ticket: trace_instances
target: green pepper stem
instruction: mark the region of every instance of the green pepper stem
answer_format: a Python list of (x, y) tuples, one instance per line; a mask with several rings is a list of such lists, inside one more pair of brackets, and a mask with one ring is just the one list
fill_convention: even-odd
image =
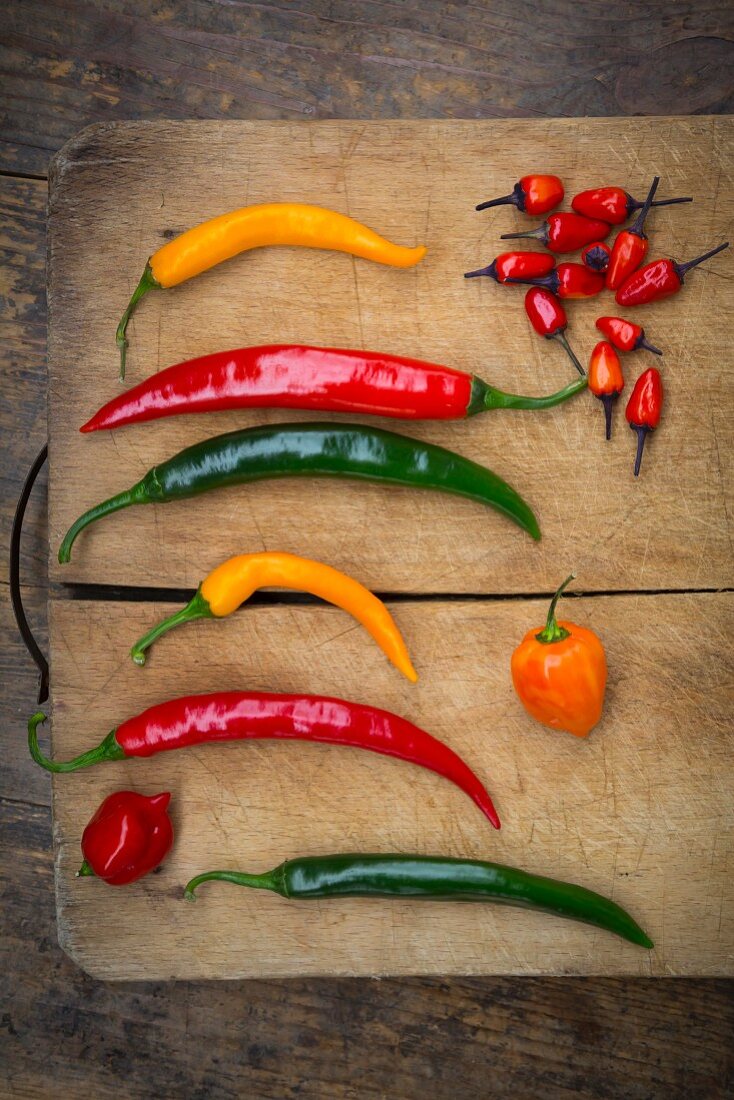
[(485, 410), (504, 409), (537, 410), (551, 408), (564, 402), (587, 387), (587, 380), (585, 376), (583, 378), (575, 379), (562, 389), (551, 394), (537, 397), (507, 393), (492, 386), (475, 377), (472, 381), (472, 393), (467, 412), (469, 416)]
[(282, 885), (278, 880), (277, 875), (278, 867), (258, 875), (242, 872), (216, 870), (201, 874), (191, 879), (186, 886), (184, 892), (185, 900), (195, 901), (195, 891), (201, 884), (207, 881), (225, 881), (239, 886), (269, 890), (287, 896)]
[(96, 877), (95, 873), (86, 859), (85, 859), (79, 869), (76, 873), (75, 877)]
[(146, 265), (142, 276), (119, 323), (116, 334), (116, 343), (120, 353), (120, 373), (119, 378), (122, 382), (125, 377), (126, 355), (128, 344), (126, 332), (128, 322), (138, 303), (149, 290), (160, 288), (160, 284), (155, 280), (149, 261)]
[(72, 546), (79, 533), (90, 524), (100, 518), (134, 504), (145, 503), (149, 500), (147, 486), (141, 481), (130, 489), (124, 491), (95, 506), (77, 518), (65, 535), (58, 552), (58, 560), (60, 564), (68, 563), (70, 559)]
[(130, 651), (130, 655), (134, 663), (140, 667), (144, 667), (146, 660), (145, 651), (161, 636), (178, 625), (201, 618), (212, 617), (212, 613), (208, 601), (203, 597), (200, 587), (190, 602), (183, 608), (158, 623), (134, 644)]
[(99, 745), (69, 761), (63, 762), (55, 762), (46, 757), (39, 748), (37, 729), (38, 725), (46, 721), (46, 715), (39, 711), (28, 721), (28, 743), (30, 754), (34, 761), (48, 771), (55, 773), (68, 773), (100, 762), (118, 760), (126, 758), (124, 751), (115, 738), (115, 730), (111, 731)]
[(558, 340), (570, 358), (572, 362), (581, 376), (585, 376), (585, 371), (569, 344), (565, 335), (561, 330), (551, 335), (551, 338)]
[(575, 579), (575, 575), (571, 573), (556, 591), (551, 601), (548, 612), (545, 629), (534, 636), (537, 640), (543, 644), (549, 644), (560, 641), (569, 636), (569, 631), (557, 624), (555, 616), (556, 608), (558, 601), (565, 589), (571, 581)]

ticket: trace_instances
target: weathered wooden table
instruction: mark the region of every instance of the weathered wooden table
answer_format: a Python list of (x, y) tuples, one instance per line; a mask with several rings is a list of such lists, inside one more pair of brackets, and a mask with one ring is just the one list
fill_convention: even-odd
[[(343, 980), (107, 986), (85, 977), (55, 947), (47, 824), (48, 784), (26, 759), (21, 729), (33, 697), (33, 676), (12, 634), (5, 601), (7, 649), (2, 688), (9, 732), (1, 791), (8, 832), (3, 870), (10, 1001), (3, 1041), (9, 1096), (118, 1094), (122, 1075), (127, 1095), (182, 1094), (281, 1096), (297, 1089), (301, 1095), (409, 1096), (486, 1090), (491, 1066), (493, 1095), (678, 1095), (725, 1095), (730, 1068), (726, 1052), (732, 1020), (729, 982), (512, 979), (388, 980), (378, 984)], [(196, 24), (191, 12), (105, 11), (24, 4), (12, 12), (5, 36), (13, 78), (10, 116), (5, 128), (4, 165), (17, 175), (0, 180), (7, 231), (4, 336), (4, 506), (0, 517), (6, 529), (23, 472), (44, 437), (44, 179), (47, 156), (87, 120), (138, 115), (308, 115), (585, 113), (727, 110), (725, 26), (703, 5), (669, 18), (653, 6), (629, 25), (591, 13), (593, 33), (573, 39), (565, 4), (536, 15), (539, 46), (520, 45), (515, 6), (483, 14), (439, 4), (395, 12), (380, 5), (308, 5), (298, 12), (221, 8)], [(42, 502), (34, 502), (24, 549), (27, 603), (35, 623), (43, 620), (47, 537)], [(702, 551), (702, 580), (673, 585), (677, 589), (717, 587)], [(332, 71), (328, 101), (314, 63)], [(156, 72), (152, 99), (146, 67)]]

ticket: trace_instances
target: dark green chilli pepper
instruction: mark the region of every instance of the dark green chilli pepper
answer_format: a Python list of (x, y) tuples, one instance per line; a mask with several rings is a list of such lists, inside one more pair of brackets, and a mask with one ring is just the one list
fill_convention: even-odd
[(247, 428), (218, 436), (194, 445), (152, 468), (138, 483), (86, 512), (75, 521), (64, 538), (58, 554), (60, 563), (69, 562), (72, 545), (80, 531), (99, 518), (134, 504), (157, 503), (181, 499), (214, 489), (262, 479), (298, 476), (322, 476), (359, 479), (436, 490), (471, 498), (504, 513), (537, 540), (541, 537), (538, 523), (530, 507), (514, 489), (487, 468), (446, 449), (382, 429), (353, 424), (305, 423)]
[(651, 949), (654, 944), (627, 912), (611, 900), (580, 886), (535, 875), (508, 866), (480, 861), (413, 855), (340, 854), (328, 856), (304, 857), (284, 862), (270, 871), (259, 874), (231, 871), (213, 871), (196, 876), (185, 887), (185, 897), (192, 901), (199, 885), (207, 881), (220, 880), (243, 886), (271, 890), (288, 899), (306, 899), (356, 896), (478, 901), (489, 900), (513, 906), (534, 909), (573, 919), (608, 930), (633, 943)]

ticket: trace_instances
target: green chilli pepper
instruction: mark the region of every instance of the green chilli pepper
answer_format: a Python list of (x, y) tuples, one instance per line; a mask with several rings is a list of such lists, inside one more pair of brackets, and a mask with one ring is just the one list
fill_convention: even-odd
[(303, 423), (249, 428), (228, 433), (195, 444), (149, 470), (137, 484), (90, 509), (76, 520), (63, 539), (58, 555), (60, 563), (69, 562), (73, 541), (85, 527), (104, 516), (134, 504), (166, 502), (189, 497), (209, 490), (256, 480), (294, 476), (351, 478), (441, 491), (471, 498), (504, 513), (535, 539), (541, 538), (537, 520), (529, 506), (515, 490), (487, 468), (446, 449), (382, 429), (353, 424)]
[(610, 931), (631, 942), (649, 949), (655, 945), (626, 911), (612, 901), (583, 887), (531, 874), (515, 868), (487, 862), (417, 855), (338, 854), (325, 856), (295, 858), (261, 874), (219, 870), (201, 874), (192, 879), (185, 888), (185, 897), (192, 901), (199, 885), (207, 881), (225, 881), (240, 886), (270, 890), (287, 899), (306, 899), (356, 896), (478, 901), (489, 900), (513, 906), (535, 909), (584, 922)]

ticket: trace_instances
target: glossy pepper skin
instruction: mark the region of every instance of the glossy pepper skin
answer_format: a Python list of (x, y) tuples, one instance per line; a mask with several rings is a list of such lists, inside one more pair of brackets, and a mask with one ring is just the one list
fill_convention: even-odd
[(634, 469), (634, 477), (639, 475), (646, 436), (659, 425), (663, 399), (663, 390), (661, 377), (657, 368), (648, 368), (638, 379), (629, 398), (625, 413), (630, 428), (637, 433), (637, 448)]
[(597, 219), (589, 219), (574, 213), (560, 213), (551, 215), (539, 226), (534, 230), (516, 234), (503, 234), (501, 240), (518, 239), (537, 239), (552, 252), (559, 253), (576, 251), (593, 242), (604, 240), (609, 233), (611, 228), (607, 223)]
[(519, 211), (532, 215), (542, 214), (552, 210), (562, 202), (565, 193), (561, 179), (555, 175), (529, 174), (518, 180), (510, 194), (484, 202), (475, 207), (479, 211), (500, 205), (513, 204)]
[(627, 229), (620, 231), (614, 242), (606, 274), (606, 289), (616, 290), (640, 265), (648, 252), (649, 240), (644, 231), (644, 225), (660, 178), (655, 176), (645, 202), (633, 224)]
[[(637, 200), (621, 188), (612, 186), (590, 189), (576, 195), (572, 201), (572, 209), (578, 213), (590, 218), (599, 218), (613, 225), (620, 225), (645, 204)], [(692, 202), (691, 197), (659, 200), (651, 204), (657, 207)]]
[(464, 278), (473, 278), (483, 276), (489, 277), (502, 284), (512, 279), (530, 278), (544, 275), (551, 271), (555, 265), (555, 260), (553, 256), (543, 252), (534, 252), (514, 251), (500, 254), (486, 267), (465, 273)]
[(512, 867), (494, 863), (437, 856), (377, 854), (339, 854), (303, 857), (287, 861), (267, 872), (256, 874), (234, 871), (210, 871), (196, 876), (185, 887), (185, 898), (194, 901), (197, 888), (207, 881), (223, 881), (238, 886), (270, 890), (287, 899), (310, 899), (356, 897), (404, 898), (449, 901), (490, 901), (537, 910), (580, 921), (610, 931), (634, 944), (650, 949), (654, 944), (627, 912), (612, 901), (583, 887), (536, 875)]
[(683, 265), (671, 259), (662, 259), (649, 263), (632, 274), (620, 287), (616, 292), (615, 299), (619, 305), (627, 307), (645, 304), (663, 299), (676, 293), (681, 289), (687, 272), (730, 246), (728, 241)]
[(547, 275), (542, 277), (517, 279), (507, 279), (508, 282), (524, 283), (545, 288), (562, 299), (582, 299), (592, 297), (604, 290), (604, 277), (581, 264), (570, 262), (562, 262)]
[(555, 610), (559, 597), (573, 578), (571, 574), (559, 588), (551, 602), (545, 628), (530, 630), (512, 654), (511, 671), (515, 690), (527, 712), (540, 723), (555, 729), (567, 731), (579, 737), (586, 737), (601, 718), (607, 675), (607, 669), (604, 649), (597, 635), (589, 629), (567, 621), (555, 621)]
[(641, 326), (622, 318), (611, 316), (604, 316), (597, 319), (595, 323), (597, 328), (604, 334), (606, 338), (615, 348), (624, 352), (629, 352), (640, 349), (644, 349), (660, 356), (664, 353), (646, 340), (644, 330)]
[(581, 260), (584, 266), (590, 270), (599, 273), (605, 273), (609, 265), (611, 254), (611, 249), (605, 242), (597, 241), (586, 246), (581, 253)]
[(288, 553), (276, 552), (264, 552), (235, 556), (222, 563), (204, 579), (188, 605), (156, 625), (131, 648), (131, 657), (139, 667), (145, 664), (147, 650), (155, 640), (175, 626), (202, 618), (221, 618), (231, 614), (259, 588), (268, 587), (305, 591), (337, 606), (349, 613), (367, 630), (393, 664), (413, 683), (418, 679), (403, 639), (393, 618), (383, 602), (356, 580), (326, 564)]
[(174, 837), (172, 823), (167, 811), (171, 796), (168, 791), (149, 797), (130, 791), (118, 791), (107, 797), (98, 808), (83, 832), (81, 844), (84, 861), (76, 876), (97, 876), (110, 885), (119, 886), (128, 884), (139, 879), (160, 865), (172, 846)]
[(40, 711), (30, 719), (28, 729), (29, 749), (34, 760), (51, 772), (67, 772), (105, 761), (136, 757), (146, 758), (162, 752), (200, 744), (237, 740), (267, 739), (308, 741), (360, 748), (413, 763), (448, 779), (471, 798), (496, 829), (501, 826), (487, 789), (464, 761), (445, 744), (398, 715), (377, 708), (323, 696), (250, 692), (224, 692), (180, 697), (152, 707), (118, 726), (96, 747), (68, 762), (49, 761), (39, 750), (36, 727), (46, 718)]
[(563, 346), (577, 370), (584, 377), (585, 372), (565, 337), (565, 330), (568, 324), (565, 311), (558, 298), (545, 288), (533, 287), (525, 294), (525, 309), (532, 326), (538, 334), (548, 339), (555, 339)]
[(502, 512), (537, 540), (541, 536), (534, 512), (517, 492), (490, 470), (446, 449), (381, 429), (354, 424), (300, 423), (257, 427), (227, 433), (195, 444), (149, 470), (137, 484), (88, 510), (73, 523), (59, 548), (59, 563), (69, 562), (73, 541), (83, 529), (100, 518), (131, 505), (168, 502), (193, 496), (210, 490), (254, 481), (288, 476), (349, 478), (427, 489), (468, 497)]
[(171, 240), (150, 256), (140, 281), (118, 326), (116, 340), (121, 359), (120, 377), (124, 379), (127, 324), (140, 299), (152, 289), (171, 288), (245, 251), (268, 246), (297, 246), (343, 252), (393, 267), (409, 268), (421, 261), (427, 252), (425, 247), (406, 247), (395, 244), (348, 216), (322, 207), (298, 203), (271, 203), (244, 207), (205, 222)]
[(613, 404), (624, 388), (624, 381), (619, 357), (614, 347), (608, 341), (600, 341), (594, 348), (591, 356), (588, 377), (589, 391), (601, 401), (604, 408), (605, 420), (605, 432), (607, 441), (611, 438), (611, 420)]
[(537, 409), (552, 407), (574, 394), (566, 388), (551, 395), (536, 397), (506, 393), (463, 371), (419, 360), (375, 352), (297, 345), (265, 345), (215, 353), (168, 367), (108, 402), (79, 430), (90, 432), (179, 415), (249, 408), (285, 408), (408, 419), (445, 420), (466, 418), (484, 411), (502, 408)]

